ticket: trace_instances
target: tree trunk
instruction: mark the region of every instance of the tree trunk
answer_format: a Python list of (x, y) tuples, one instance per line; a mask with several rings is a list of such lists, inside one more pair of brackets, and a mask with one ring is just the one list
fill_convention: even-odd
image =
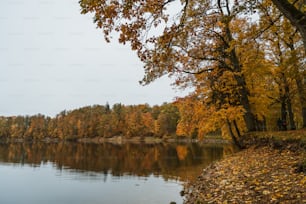
[(255, 118), (252, 112), (251, 111), (251, 110), (248, 98), (244, 96), (244, 97), (241, 98), (241, 101), (244, 108), (246, 112), (245, 113), (244, 117), (248, 131), (253, 131), (257, 130), (255, 128)]
[(302, 37), (305, 51), (306, 51), (306, 15), (287, 0), (272, 0), (272, 1), (274, 4), (280, 11), (291, 23), (293, 25), (297, 28)]
[(263, 118), (262, 125), (263, 125), (262, 129), (263, 131), (267, 131), (266, 118), (264, 115)]
[(241, 134), (237, 124), (235, 119), (234, 121), (233, 121), (236, 132), (237, 132), (238, 138), (241, 138)]
[(289, 118), (289, 122), (290, 128), (291, 130), (295, 130), (296, 129), (295, 120), (294, 122), (294, 117), (292, 109), (292, 105), (290, 95), (290, 91), (288, 83), (286, 78), (284, 74), (284, 73), (282, 74), (283, 80), (285, 93), (284, 94), (285, 98), (284, 100), (286, 101), (287, 107)]
[[(301, 112), (302, 116), (302, 127), (305, 128), (306, 128), (306, 89), (305, 85), (306, 79), (305, 71), (303, 72), (300, 71), (301, 66), (297, 63), (294, 63), (293, 66), (294, 66), (295, 78), (296, 83), (298, 92), (299, 98), (302, 108)], [(291, 37), (291, 42), (288, 44), (290, 49), (292, 53), (292, 58), (295, 59), (296, 59), (296, 54), (294, 46), (293, 40)], [(290, 111), (289, 107), (288, 108)]]
[(239, 74), (235, 74), (235, 78), (237, 82), (237, 84), (240, 89), (240, 103), (243, 107), (245, 110), (244, 118), (245, 120), (248, 131), (254, 131), (256, 130), (255, 125), (255, 118), (252, 112), (251, 113), (251, 109), (248, 97), (248, 91), (246, 85), (245, 79), (243, 75)]
[[(248, 96), (249, 96), (249, 91), (248, 91), (244, 75), (242, 73), (242, 67), (240, 63), (239, 59), (237, 56), (235, 48), (234, 48), (230, 51), (229, 56), (229, 58), (232, 64), (235, 79), (240, 90), (240, 94), (239, 102), (243, 107), (245, 110), (244, 118), (247, 128), (248, 131), (254, 131), (256, 130), (255, 125), (255, 118), (252, 112), (251, 113), (251, 108)], [(228, 22), (226, 29), (225, 28), (226, 33), (226, 37), (230, 43), (233, 39), (232, 35)]]
[(284, 96), (281, 96), (281, 114), (282, 126), (282, 130), (285, 130), (283, 131), (287, 130), (287, 119), (286, 121), (287, 115), (286, 104), (286, 100)]
[(300, 98), (300, 102), (302, 106), (302, 114), (303, 124), (303, 128), (306, 128), (306, 97), (305, 93), (306, 94), (304, 90), (303, 81), (304, 80), (302, 76), (301, 78), (297, 79), (296, 82), (298, 90), (299, 98)]
[(290, 129), (293, 130), (297, 129), (296, 128), (295, 122), (294, 119), (294, 114), (293, 114), (291, 101), (292, 100), (288, 99), (287, 104), (287, 106), (289, 118)]
[(230, 121), (227, 119), (227, 123), (229, 130), (230, 135), (232, 139), (232, 140), (236, 146), (240, 149), (242, 149), (242, 146), (238, 140), (235, 136), (232, 129)]
[(303, 128), (306, 128), (306, 107), (303, 107), (302, 110), (303, 124)]

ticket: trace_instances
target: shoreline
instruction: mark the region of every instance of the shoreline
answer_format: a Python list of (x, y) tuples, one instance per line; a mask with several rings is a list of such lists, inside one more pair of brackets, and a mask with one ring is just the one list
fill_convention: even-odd
[(213, 144), (232, 144), (232, 142), (228, 140), (225, 140), (221, 138), (206, 138), (203, 140), (199, 141), (198, 139), (180, 138), (166, 138), (144, 137), (139, 137), (125, 138), (121, 136), (114, 136), (116, 137), (102, 138), (104, 137), (84, 138), (71, 138), (65, 139), (55, 138), (51, 138), (49, 137), (40, 139), (18, 138), (0, 138), (0, 143), (7, 143), (14, 142), (12, 143), (34, 142), (56, 143), (63, 142), (68, 142), (91, 143), (100, 144), (105, 143), (110, 143), (118, 145), (126, 143), (145, 144), (149, 144), (172, 143), (190, 143)]
[[(305, 170), (306, 154), (305, 129), (295, 137), (287, 137), (294, 131), (287, 133), (267, 134), (263, 136), (264, 133), (250, 135), (242, 142), (246, 148), (210, 165), (202, 171), (196, 181), (186, 183), (183, 192), (185, 197), (184, 204), (219, 203), (306, 203), (306, 174)], [(300, 164), (304, 165), (299, 169)], [(283, 134), (279, 137), (277, 134)], [(286, 134), (287, 138), (282, 136)]]

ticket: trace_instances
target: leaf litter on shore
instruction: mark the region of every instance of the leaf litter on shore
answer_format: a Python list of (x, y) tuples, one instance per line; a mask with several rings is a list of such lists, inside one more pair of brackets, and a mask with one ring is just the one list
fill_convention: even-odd
[(278, 150), (267, 147), (251, 147), (214, 164), (205, 169), (195, 182), (186, 184), (185, 189), (185, 204), (194, 203), (306, 203), (306, 175), (295, 171), (298, 163), (306, 154), (302, 151), (291, 151), (287, 149)]

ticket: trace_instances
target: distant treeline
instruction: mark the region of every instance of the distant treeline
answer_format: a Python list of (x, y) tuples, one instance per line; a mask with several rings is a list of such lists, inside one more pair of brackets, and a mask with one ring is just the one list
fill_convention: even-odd
[[(119, 103), (114, 104), (111, 108), (109, 104), (88, 106), (69, 111), (62, 111), (54, 117), (51, 117), (40, 114), (29, 116), (12, 116), (8, 117), (0, 116), (0, 138), (10, 138), (36, 140), (48, 138), (50, 139), (73, 140), (88, 138), (110, 138), (116, 136), (121, 136), (126, 139), (137, 137), (174, 138), (178, 136), (183, 136), (191, 138), (202, 138), (208, 134), (217, 134), (229, 139), (234, 130), (232, 125), (219, 125), (221, 129), (212, 128), (213, 125), (218, 126), (218, 119), (225, 116), (217, 112), (212, 112), (207, 119), (208, 108), (198, 100), (186, 97), (178, 100), (172, 103), (166, 103), (159, 105), (151, 106), (147, 104), (135, 105), (124, 105)], [(268, 130), (287, 130), (287, 123), (284, 127), (277, 117), (280, 115), (280, 107), (276, 105), (272, 107), (265, 113), (266, 115), (261, 121), (257, 120), (257, 131)], [(230, 109), (233, 115), (237, 114), (236, 111)], [(301, 120), (298, 116), (295, 124)], [(292, 130), (292, 124), (289, 122), (290, 126)]]
[(180, 118), (178, 109), (174, 104), (168, 103), (164, 103), (163, 105), (150, 107), (148, 104), (138, 105), (131, 105), (127, 106), (120, 104), (114, 104), (111, 108), (108, 104), (104, 105), (99, 105), (89, 106), (70, 111), (63, 111), (53, 118), (41, 114), (30, 116), (22, 116), (0, 117), (0, 138), (6, 138), (40, 139), (47, 138), (69, 139), (90, 138), (101, 137), (106, 138), (116, 136), (123, 136), (127, 138), (138, 136), (142, 137), (147, 136), (162, 138), (176, 135), (176, 128)]

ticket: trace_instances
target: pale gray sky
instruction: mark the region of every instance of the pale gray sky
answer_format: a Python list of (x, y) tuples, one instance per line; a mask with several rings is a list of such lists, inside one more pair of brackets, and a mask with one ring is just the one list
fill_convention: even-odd
[(149, 86), (143, 87), (137, 82), (142, 79), (143, 73), (142, 65), (135, 53), (130, 50), (128, 46), (119, 45), (116, 39), (110, 44), (105, 43), (101, 30), (96, 29), (90, 15), (81, 15), (78, 0), (0, 0), (0, 7), (0, 115), (20, 115), (40, 113), (53, 116), (63, 110), (69, 110), (87, 105), (111, 103), (133, 104), (148, 103), (152, 105), (172, 101), (173, 97), (187, 94), (174, 90), (170, 85), (170, 80), (166, 78), (159, 79)]

